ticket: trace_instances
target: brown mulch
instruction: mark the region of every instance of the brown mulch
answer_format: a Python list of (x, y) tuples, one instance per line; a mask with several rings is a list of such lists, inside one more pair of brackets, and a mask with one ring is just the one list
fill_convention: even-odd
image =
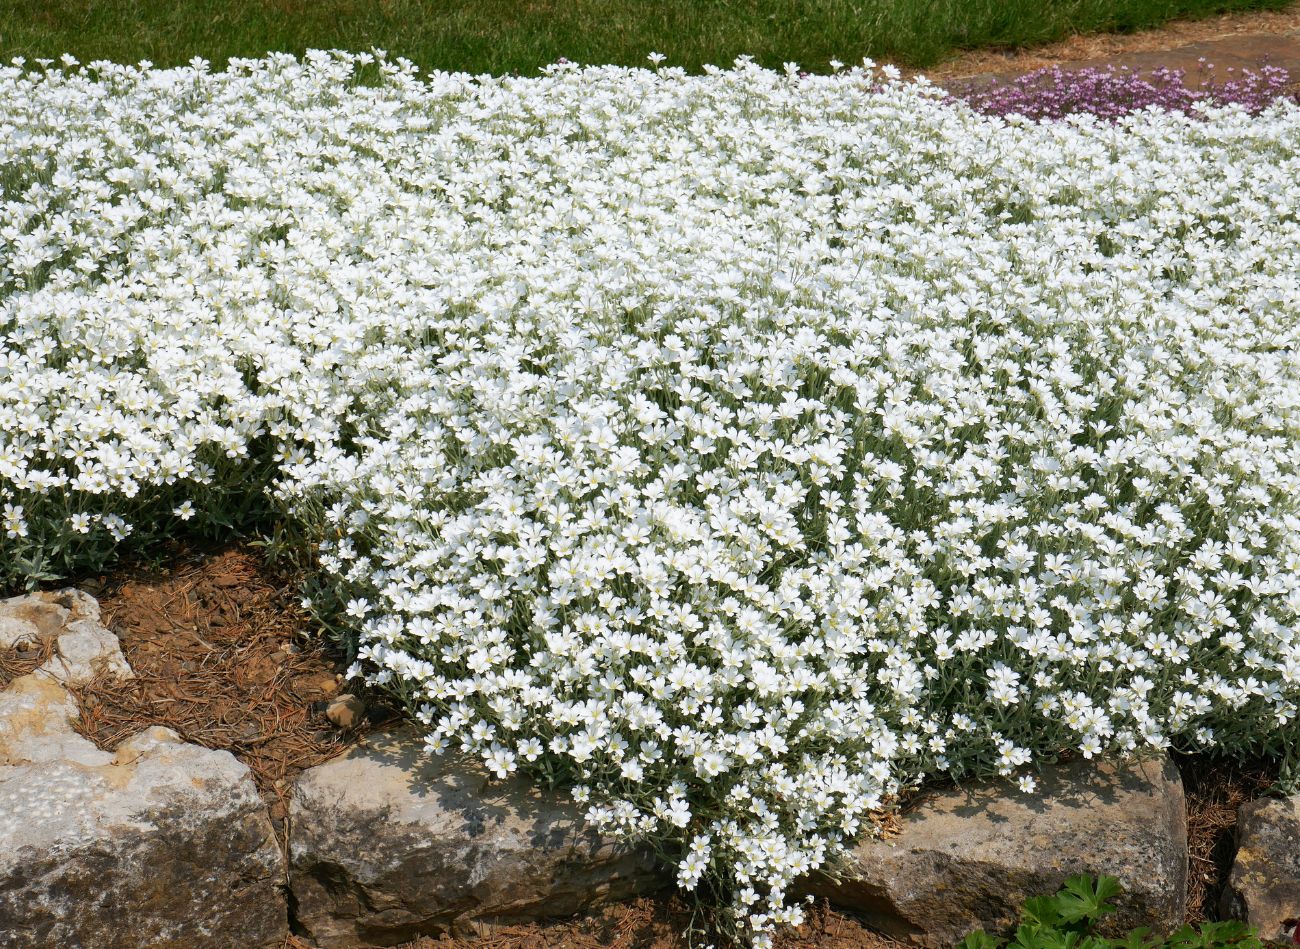
[(1235, 855), (1235, 833), (1239, 806), (1260, 796), (1278, 777), (1278, 763), (1264, 760), (1241, 762), (1223, 761), (1201, 756), (1179, 756), (1177, 762), (1182, 776), (1186, 803), (1189, 855), (1186, 922), (1195, 924), (1219, 918), (1218, 904)]
[(293, 596), (294, 585), (272, 571), (255, 548), (235, 547), (209, 552), (185, 552), (167, 570), (125, 569), (105, 579), (97, 591), (105, 624), (116, 632), (135, 677), (126, 681), (100, 680), (73, 691), (82, 709), (78, 731), (106, 750), (145, 728), (159, 724), (175, 730), (182, 739), (211, 748), (229, 750), (250, 769), (258, 788), (268, 800), (278, 830), (283, 830), (289, 781), (299, 772), (339, 754), (358, 739), (370, 722), (344, 734), (330, 725), (322, 713), (327, 700), (341, 691), (339, 660), (307, 637), (307, 620)]

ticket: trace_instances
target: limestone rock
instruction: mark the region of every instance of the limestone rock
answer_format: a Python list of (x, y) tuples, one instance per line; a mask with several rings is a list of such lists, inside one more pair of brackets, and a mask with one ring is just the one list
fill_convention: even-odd
[(118, 638), (101, 624), (98, 604), (86, 594), (73, 588), (64, 591), (35, 593), (0, 601), (0, 648), (37, 644), (56, 640), (55, 654), (40, 668), (40, 672), (58, 681), (81, 686), (101, 674), (121, 678), (130, 677), (131, 671), (122, 653)]
[(1224, 915), (1240, 919), (1258, 928), (1262, 940), (1282, 939), (1300, 915), (1300, 794), (1282, 799), (1264, 798), (1249, 802), (1240, 809), (1237, 831), (1238, 851), (1222, 897), (1221, 910)]
[(822, 875), (808, 885), (809, 891), (862, 915), (867, 923), (889, 934), (928, 947), (952, 946), (972, 930), (1003, 931), (1014, 925), (1026, 897), (1054, 893), (1067, 878), (1081, 872), (1118, 876), (1125, 891), (1117, 900), (1121, 911), (1107, 918), (1107, 931), (1118, 934), (1141, 924), (1167, 932), (1179, 926), (1184, 912), (1187, 863), (1185, 811), (1181, 780), (1174, 764), (1166, 759), (1110, 765), (1081, 760), (1052, 769), (1040, 778), (1038, 791), (1023, 794), (1009, 781), (934, 794), (902, 818), (903, 832), (892, 841), (868, 840), (856, 847), (846, 871), (855, 877), (836, 882)]
[(656, 889), (666, 884), (648, 853), (611, 844), (584, 827), (579, 810), (561, 793), (535, 790), (527, 779), (493, 781), (479, 764), (460, 757), (428, 757), (413, 732), (376, 737), (342, 757), (304, 772), (296, 782), (290, 810), (290, 875), (298, 922), (323, 949), (394, 945), (420, 934), (464, 933), (472, 923), (501, 923), (576, 912), (590, 905)]
[(33, 645), (57, 636), (70, 620), (87, 620), (97, 622), (100, 617), (99, 604), (83, 592), (73, 589), (60, 591), (33, 593), (0, 601), (0, 649), (23, 645)]
[(17, 678), (0, 693), (0, 944), (9, 949), (42, 949), (55, 945), (94, 949), (144, 949), (183, 946), (187, 949), (280, 946), (287, 933), (283, 858), (248, 769), (229, 754), (184, 743), (167, 728), (151, 728), (119, 744), (113, 752), (101, 750), (74, 730), (79, 708), (62, 683), (79, 681), (106, 668), (129, 674), (114, 636), (98, 624), (98, 610), (86, 595), (40, 594), (0, 603), (0, 614), (11, 629), (25, 623), (23, 636), (57, 637), (59, 666)]
[(4, 612), (0, 612), (0, 649), (7, 649), (38, 644), (41, 639), (41, 632), (35, 623), (25, 617)]
[(84, 685), (101, 675), (118, 678), (130, 678), (132, 672), (121, 651), (119, 639), (111, 632), (94, 620), (75, 620), (56, 639), (56, 653), (38, 671), (66, 684)]
[[(77, 704), (70, 694), (54, 680), (42, 675), (30, 674), (14, 680), (0, 695), (0, 775), (5, 775), (5, 765), (41, 765), (51, 762), (67, 762), (91, 768), (109, 764), (114, 756), (99, 749), (72, 729), (79, 713)], [(13, 819), (24, 804), (14, 801), (12, 807), (0, 811), (0, 820)]]

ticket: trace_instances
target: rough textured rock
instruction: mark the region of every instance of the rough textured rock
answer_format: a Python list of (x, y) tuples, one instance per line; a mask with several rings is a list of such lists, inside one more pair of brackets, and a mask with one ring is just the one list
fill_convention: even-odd
[(71, 589), (63, 591), (34, 593), (0, 602), (0, 649), (57, 640), (56, 652), (39, 671), (61, 682), (76, 685), (84, 684), (100, 673), (123, 678), (132, 674), (122, 653), (117, 637), (100, 623), (100, 610), (94, 599), (81, 591)]
[(100, 619), (99, 606), (93, 598), (81, 591), (70, 589), (64, 591), (34, 593), (0, 601), (0, 648), (36, 643), (57, 636), (68, 622), (84, 620), (96, 622)]
[(419, 738), (407, 732), (377, 737), (341, 758), (305, 771), (296, 782), (290, 813), (291, 886), (299, 923), (325, 949), (396, 944), (417, 935), (466, 932), (471, 922), (498, 923), (573, 913), (589, 905), (656, 889), (666, 884), (647, 853), (610, 844), (583, 827), (578, 810), (564, 795), (534, 790), (526, 780), (494, 781), (473, 761), (425, 756)]
[(335, 726), (342, 729), (350, 729), (361, 723), (366, 710), (364, 702), (356, 696), (349, 694), (341, 694), (331, 700), (326, 710), (326, 718)]
[(1237, 828), (1238, 851), (1222, 897), (1221, 910), (1224, 915), (1244, 920), (1257, 928), (1262, 939), (1281, 939), (1300, 916), (1300, 794), (1282, 799), (1259, 799), (1241, 806)]
[(81, 619), (70, 622), (58, 636), (56, 654), (38, 670), (59, 681), (72, 685), (85, 685), (101, 674), (119, 678), (128, 678), (133, 674), (121, 651), (117, 637), (95, 620)]
[(1165, 931), (1178, 927), (1184, 914), (1187, 855), (1184, 797), (1177, 769), (1168, 759), (1111, 766), (1082, 760), (1055, 768), (1040, 778), (1038, 791), (1025, 795), (1007, 781), (935, 794), (902, 818), (903, 832), (892, 841), (868, 840), (856, 848), (848, 871), (856, 877), (835, 882), (822, 876), (809, 885), (809, 891), (861, 914), (869, 925), (926, 947), (951, 946), (977, 927), (995, 932), (1012, 926), (1026, 897), (1055, 892), (1066, 878), (1080, 872), (1118, 876), (1125, 889), (1118, 913), (1108, 918), (1109, 931), (1117, 933), (1141, 924)]
[(194, 949), (281, 946), (287, 932), (287, 912), (282, 890), (284, 864), (267, 815), (246, 767), (228, 754), (184, 743), (169, 729), (151, 728), (125, 741), (112, 752), (100, 750), (73, 729), (78, 707), (63, 685), (99, 668), (114, 668), (121, 655), (116, 638), (98, 626), (98, 613), (72, 597), (43, 594), (0, 603), (7, 630), (25, 623), (44, 637), (57, 637), (59, 667), (21, 676), (0, 693), (0, 945), (13, 949), (76, 945), (80, 949), (139, 949), (183, 946)]

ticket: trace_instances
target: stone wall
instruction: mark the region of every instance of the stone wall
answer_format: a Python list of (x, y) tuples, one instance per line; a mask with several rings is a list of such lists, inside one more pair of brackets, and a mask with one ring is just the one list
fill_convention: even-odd
[[(105, 751), (76, 733), (78, 706), (68, 689), (98, 676), (131, 676), (115, 635), (101, 624), (97, 603), (84, 593), (69, 590), (0, 600), (0, 649), (49, 650), (48, 661), (0, 690), (0, 944), (9, 949), (107, 949), (281, 947), (291, 929), (323, 949), (396, 945), (421, 934), (465, 934), (479, 927), (573, 914), (601, 903), (662, 889), (670, 879), (645, 850), (615, 844), (590, 832), (566, 794), (538, 790), (523, 780), (493, 781), (471, 760), (426, 757), (416, 734), (401, 730), (371, 737), (339, 758), (303, 772), (293, 784), (285, 854), (249, 770), (229, 753), (186, 743), (167, 728), (151, 727)], [(929, 948), (951, 945), (973, 928), (1006, 929), (1026, 896), (1052, 892), (1078, 871), (1117, 875), (1125, 887), (1111, 929), (1145, 925), (1168, 932), (1182, 920), (1188, 867), (1182, 782), (1173, 763), (1163, 758), (1116, 765), (1077, 761), (1043, 773), (1032, 796), (1005, 782), (934, 793), (903, 816), (897, 838), (862, 842), (844, 865), (807, 881), (806, 888), (889, 934)], [(1238, 854), (1223, 909), (1258, 926), (1266, 939), (1282, 936), (1300, 915), (1300, 869), (1294, 844), (1300, 829), (1300, 798), (1255, 801), (1243, 808)]]

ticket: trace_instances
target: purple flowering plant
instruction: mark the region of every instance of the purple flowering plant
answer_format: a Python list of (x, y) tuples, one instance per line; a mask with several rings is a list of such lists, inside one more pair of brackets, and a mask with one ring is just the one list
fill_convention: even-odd
[(1260, 112), (1272, 102), (1288, 94), (1291, 77), (1286, 69), (1265, 64), (1258, 69), (1226, 69), (1226, 78), (1218, 80), (1213, 64), (1201, 59), (1195, 78), (1189, 82), (1185, 70), (1161, 67), (1145, 72), (1128, 67), (1105, 66), (1070, 70), (1057, 66), (1037, 70), (1012, 80), (982, 85), (971, 82), (952, 91), (982, 113), (1003, 116), (1017, 114), (1036, 119), (1058, 119), (1071, 114), (1086, 113), (1112, 120), (1141, 109), (1156, 107), (1173, 112), (1189, 113), (1195, 104), (1205, 102), (1215, 105), (1238, 104), (1252, 114)]

